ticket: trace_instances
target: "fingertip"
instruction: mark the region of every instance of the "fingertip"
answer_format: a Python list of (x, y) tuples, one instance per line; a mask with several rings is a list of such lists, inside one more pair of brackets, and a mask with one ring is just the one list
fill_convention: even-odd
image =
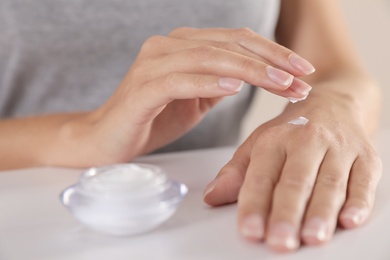
[(243, 182), (243, 178), (240, 173), (230, 168), (231, 169), (223, 169), (216, 179), (215, 179), (207, 185), (204, 191), (204, 202), (212, 206), (216, 206), (233, 203), (237, 201), (238, 195)]
[(297, 236), (296, 230), (288, 223), (279, 223), (272, 226), (268, 232), (266, 242), (270, 249), (274, 251), (281, 252), (289, 252), (297, 250), (300, 246), (300, 242)]
[(300, 98), (291, 97), (287, 97), (288, 100), (292, 103), (293, 103), (293, 104), (298, 102), (301, 101), (305, 100), (308, 96), (309, 95), (306, 95)]
[(208, 184), (204, 190), (203, 196), (204, 198), (204, 202), (210, 205), (214, 205), (213, 200), (213, 196), (210, 195), (213, 191), (215, 188), (217, 182), (217, 178), (216, 178)]
[(366, 220), (368, 216), (369, 212), (367, 209), (360, 208), (356, 207), (351, 207), (344, 209), (341, 213), (339, 218), (339, 222), (343, 228), (350, 229), (355, 228), (362, 225)]
[(302, 229), (302, 240), (304, 244), (311, 246), (318, 246), (323, 244), (330, 239), (328, 230), (328, 226), (325, 220), (321, 218), (315, 217), (306, 222)]
[(219, 78), (218, 83), (219, 87), (225, 90), (233, 92), (240, 92), (244, 85), (244, 81), (237, 79), (233, 78), (229, 78), (223, 77), (224, 78)]
[(312, 90), (312, 87), (308, 84), (302, 80), (295, 77), (292, 83), (289, 88), (290, 89), (294, 92), (299, 95), (301, 95), (302, 98), (308, 96), (310, 91)]
[(294, 76), (289, 73), (285, 71), (271, 66), (267, 66), (266, 69), (266, 74), (271, 81), (280, 87), (284, 87), (282, 88), (285, 89), (289, 87), (293, 83), (294, 77)]
[(309, 75), (315, 72), (316, 70), (315, 68), (310, 62), (296, 54), (297, 53), (291, 53), (289, 56), (289, 60), (291, 65), (296, 69), (305, 75)]
[(260, 214), (253, 213), (246, 216), (240, 221), (239, 225), (239, 229), (242, 236), (249, 240), (254, 241), (259, 241), (263, 239), (264, 235), (265, 226), (264, 220)]

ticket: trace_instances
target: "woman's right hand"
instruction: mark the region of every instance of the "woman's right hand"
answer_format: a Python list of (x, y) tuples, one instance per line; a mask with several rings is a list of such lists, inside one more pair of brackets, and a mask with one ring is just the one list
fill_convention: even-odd
[(86, 166), (128, 161), (135, 156), (152, 151), (170, 142), (184, 134), (197, 124), (209, 109), (225, 96), (233, 95), (239, 92), (244, 82), (263, 88), (278, 95), (295, 99), (303, 99), (312, 88), (297, 78), (314, 72), (314, 68), (310, 63), (291, 51), (263, 37), (248, 29), (204, 29), (180, 28), (175, 30), (168, 36), (153, 36), (144, 43), (137, 58), (117, 90), (107, 102), (90, 116), (91, 131), (88, 131), (88, 141), (93, 144), (83, 160), (87, 161)]

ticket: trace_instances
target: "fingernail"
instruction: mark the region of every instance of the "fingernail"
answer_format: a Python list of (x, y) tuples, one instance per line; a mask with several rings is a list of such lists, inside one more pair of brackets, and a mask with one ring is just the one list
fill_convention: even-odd
[(218, 84), (221, 88), (226, 90), (239, 92), (242, 88), (244, 84), (245, 83), (241, 80), (232, 78), (221, 78), (218, 80)]
[(275, 83), (282, 86), (287, 87), (291, 85), (294, 78), (295, 77), (286, 72), (279, 69), (277, 69), (271, 66), (267, 66), (266, 71), (267, 74), (270, 79)]
[(292, 103), (296, 103), (300, 101), (302, 101), (306, 99), (308, 95), (307, 95), (302, 98), (287, 97), (288, 100)]
[(299, 245), (296, 232), (293, 227), (289, 224), (285, 223), (279, 223), (272, 227), (269, 234), (267, 239), (267, 243), (272, 247), (281, 250), (292, 250), (297, 249)]
[(215, 187), (217, 182), (217, 179), (215, 179), (209, 183), (206, 187), (204, 193), (204, 197), (205, 197), (214, 190)]
[(244, 237), (254, 239), (262, 239), (264, 235), (264, 222), (262, 217), (258, 214), (252, 214), (245, 217), (242, 223), (241, 229), (241, 233)]
[(299, 70), (305, 74), (306, 76), (315, 72), (315, 68), (314, 67), (310, 62), (305, 59), (294, 53), (293, 53), (289, 55), (289, 60), (291, 64), (295, 69)]
[(323, 219), (319, 218), (312, 218), (305, 224), (302, 233), (302, 235), (306, 241), (310, 243), (311, 242), (313, 243), (325, 241), (327, 237), (327, 232), (328, 232), (326, 223)]
[(311, 90), (312, 90), (312, 87), (310, 85), (303, 81), (299, 79), (295, 78), (293, 83), (291, 84), (290, 89), (298, 94), (302, 95), (306, 98)]
[(341, 219), (343, 219), (349, 227), (350, 226), (355, 226), (359, 225), (363, 223), (367, 215), (367, 210), (361, 209), (356, 207), (352, 207), (347, 209), (341, 214)]

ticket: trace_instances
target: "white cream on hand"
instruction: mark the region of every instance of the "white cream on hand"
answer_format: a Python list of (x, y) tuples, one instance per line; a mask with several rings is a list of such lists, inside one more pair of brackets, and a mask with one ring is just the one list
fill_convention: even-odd
[(290, 124), (297, 125), (305, 125), (310, 121), (306, 118), (301, 116), (297, 118), (289, 121), (288, 123)]
[(293, 104), (298, 102), (301, 101), (305, 100), (306, 99), (308, 95), (305, 96), (301, 98), (288, 97), (287, 99), (292, 103), (293, 103)]
[(171, 217), (184, 197), (187, 193), (187, 187), (183, 184), (170, 179), (157, 166), (142, 164), (120, 164), (111, 166), (98, 168), (92, 168), (86, 171), (81, 177), (78, 183), (66, 189), (61, 195), (61, 201), (72, 213), (80, 222), (97, 231), (108, 234), (119, 235), (133, 235), (146, 232), (158, 226)]

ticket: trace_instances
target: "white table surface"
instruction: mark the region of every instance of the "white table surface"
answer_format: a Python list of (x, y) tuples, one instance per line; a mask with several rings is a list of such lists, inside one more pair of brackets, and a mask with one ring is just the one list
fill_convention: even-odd
[(381, 132), (378, 139), (377, 146), (384, 163), (384, 174), (377, 195), (376, 204), (372, 218), (364, 227), (351, 231), (338, 231), (332, 241), (325, 246), (314, 248), (303, 247), (298, 252), (291, 254), (279, 254), (272, 252), (263, 244), (246, 241), (239, 236), (236, 229), (236, 204), (217, 208), (210, 208), (202, 202), (202, 195), (204, 187), (215, 175), (223, 164), (229, 159), (233, 152), (234, 148), (227, 148), (157, 155), (142, 158), (138, 161), (159, 165), (164, 168), (170, 176), (187, 184), (190, 192), (175, 215), (167, 222), (152, 232), (137, 237), (115, 237), (94, 233), (78, 223), (61, 204), (58, 196), (63, 189), (77, 181), (81, 170), (70, 169), (46, 168), (0, 172), (0, 260), (20, 259), (25, 260), (49, 260), (114, 259), (170, 259), (260, 259), (319, 260), (326, 259), (339, 260), (390, 260), (390, 169), (390, 130)]

